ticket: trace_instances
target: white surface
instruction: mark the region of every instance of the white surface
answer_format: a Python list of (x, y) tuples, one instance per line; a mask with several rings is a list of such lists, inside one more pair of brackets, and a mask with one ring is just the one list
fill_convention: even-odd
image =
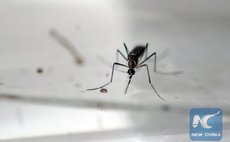
[[(18, 142), (20, 138), (35, 137), (27, 141), (73, 141), (77, 140), (88, 141), (110, 140), (137, 141), (190, 141), (188, 135), (188, 120), (190, 108), (200, 106), (221, 107), (224, 111), (225, 120), (223, 141), (229, 141), (229, 106), (230, 78), (229, 74), (230, 62), (229, 52), (230, 20), (230, 14), (229, 2), (209, 0), (197, 1), (136, 1), (132, 0), (126, 1), (100, 0), (96, 2), (86, 0), (52, 1), (2, 0), (0, 4), (0, 15), (1, 19), (0, 26), (0, 90), (1, 96), (5, 94), (24, 96), (20, 103), (18, 99), (7, 99), (2, 97), (0, 103), (0, 139), (14, 139)], [(157, 51), (161, 58), (158, 63), (158, 69), (162, 71), (182, 71), (183, 74), (175, 76), (155, 74), (151, 73), (153, 81), (157, 90), (168, 101), (164, 102), (171, 108), (170, 114), (161, 110), (161, 102), (156, 96), (147, 82), (146, 70), (139, 70), (132, 80), (127, 96), (123, 94), (127, 80), (127, 74), (115, 71), (113, 83), (106, 89), (110, 91), (106, 94), (102, 94), (98, 91), (86, 92), (85, 89), (98, 86), (110, 80), (107, 74), (111, 75), (111, 69), (98, 59), (102, 57), (111, 64), (115, 61), (116, 49), (122, 49), (125, 41), (130, 49), (135, 45), (149, 43), (149, 53)], [(70, 53), (49, 34), (51, 29), (55, 29), (71, 42), (82, 56), (84, 60), (84, 65), (77, 65)], [(150, 109), (146, 112), (139, 108), (142, 104), (151, 105)], [(137, 110), (133, 112), (129, 104), (133, 102)], [(36, 73), (37, 68), (43, 68), (44, 72), (40, 74)], [(167, 122), (172, 121), (174, 125), (167, 124), (161, 118), (167, 118)], [(122, 107), (116, 109), (120, 102)], [(57, 106), (50, 106), (46, 104), (52, 104)], [(40, 104), (26, 103), (35, 102)]]

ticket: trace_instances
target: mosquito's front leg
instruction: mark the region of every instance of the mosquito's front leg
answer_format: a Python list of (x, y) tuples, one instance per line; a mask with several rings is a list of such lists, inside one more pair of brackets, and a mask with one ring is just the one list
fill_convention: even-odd
[(114, 70), (115, 66), (120, 66), (127, 67), (127, 68), (129, 67), (125, 65), (120, 63), (115, 62), (114, 64), (113, 62), (112, 72), (110, 82), (107, 83), (99, 87), (95, 88), (87, 89), (87, 91), (95, 90), (100, 89), (110, 84), (111, 82), (112, 84)]

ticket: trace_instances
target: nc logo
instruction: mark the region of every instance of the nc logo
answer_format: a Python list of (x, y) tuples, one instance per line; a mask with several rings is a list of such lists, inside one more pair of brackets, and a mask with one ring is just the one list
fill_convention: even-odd
[(198, 125), (200, 123), (202, 127), (208, 129), (212, 128), (212, 126), (208, 125), (208, 120), (213, 117), (214, 117), (219, 114), (220, 114), (220, 111), (217, 112), (213, 114), (205, 115), (204, 115), (201, 119), (199, 115), (195, 115), (193, 118), (193, 125), (192, 123), (193, 128), (196, 128)]
[(191, 140), (221, 140), (222, 136), (222, 110), (218, 108), (192, 108), (190, 112), (190, 136)]

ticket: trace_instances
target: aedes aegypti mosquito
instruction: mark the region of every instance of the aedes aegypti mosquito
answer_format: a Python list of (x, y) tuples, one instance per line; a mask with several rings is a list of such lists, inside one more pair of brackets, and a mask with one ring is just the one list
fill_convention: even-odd
[[(157, 72), (156, 67), (156, 63), (157, 53), (155, 52), (148, 56), (147, 57), (148, 48), (148, 44), (147, 42), (146, 46), (137, 46), (131, 51), (129, 51), (125, 43), (124, 42), (124, 46), (127, 56), (126, 56), (119, 50), (117, 50), (117, 62), (114, 62), (113, 64), (111, 77), (110, 82), (107, 83), (99, 87), (90, 89), (87, 89), (87, 91), (100, 89), (104, 89), (103, 88), (111, 83), (112, 83), (113, 77), (114, 67), (117, 66), (122, 66), (128, 68), (128, 70), (127, 72), (129, 76), (129, 80), (125, 90), (125, 94), (126, 94), (130, 83), (132, 78), (135, 73), (135, 69), (141, 68), (142, 67), (146, 67), (149, 83), (154, 91), (160, 99), (164, 100), (158, 93), (153, 85), (151, 81), (148, 65), (144, 63), (148, 60), (153, 56), (154, 56), (154, 72)], [(119, 54), (126, 60), (128, 64), (126, 65), (122, 64), (118, 62), (118, 54)], [(142, 62), (141, 60), (144, 54), (145, 54), (145, 58)]]

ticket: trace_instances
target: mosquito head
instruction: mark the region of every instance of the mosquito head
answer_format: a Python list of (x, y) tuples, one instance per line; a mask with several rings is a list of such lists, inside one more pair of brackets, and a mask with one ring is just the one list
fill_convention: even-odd
[(134, 69), (130, 69), (126, 72), (131, 76), (135, 74), (135, 70)]

